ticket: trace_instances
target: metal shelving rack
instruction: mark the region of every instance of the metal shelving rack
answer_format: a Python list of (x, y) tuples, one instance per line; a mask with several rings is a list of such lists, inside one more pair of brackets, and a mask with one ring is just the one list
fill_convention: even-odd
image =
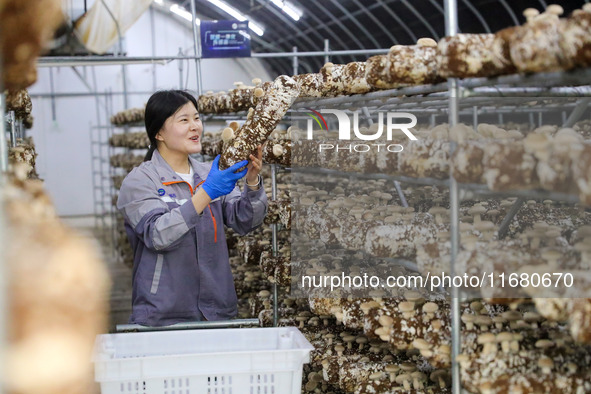
[[(580, 69), (575, 71), (502, 76), (494, 78), (449, 79), (446, 83), (410, 87), (372, 92), (366, 94), (328, 98), (299, 98), (291, 108), (292, 112), (308, 107), (317, 108), (329, 108), (337, 105), (341, 108), (354, 107), (362, 109), (365, 114), (370, 110), (405, 109), (431, 117), (431, 127), (435, 124), (434, 118), (438, 116), (446, 117), (450, 126), (458, 125), (460, 116), (471, 116), (476, 126), (479, 114), (499, 114), (501, 121), (503, 113), (523, 111), (529, 115), (529, 124), (541, 126), (544, 108), (528, 107), (516, 110), (519, 105), (532, 100), (532, 97), (547, 98), (571, 98), (553, 108), (556, 112), (561, 111), (563, 127), (571, 127), (589, 107), (591, 102), (591, 69)], [(445, 187), (450, 190), (451, 244), (450, 275), (454, 275), (455, 263), (459, 249), (459, 207), (462, 200), (477, 196), (491, 198), (518, 197), (497, 230), (500, 238), (504, 236), (511, 221), (523, 203), (529, 199), (543, 199), (575, 204), (579, 202), (578, 196), (555, 191), (525, 190), (492, 191), (484, 184), (460, 184), (454, 178), (451, 165), (448, 179), (418, 178), (395, 175), (373, 174), (354, 174), (357, 179), (386, 179), (394, 182)], [(452, 393), (458, 394), (462, 392), (459, 366), (456, 359), (461, 350), (460, 291), (456, 288), (451, 288), (452, 324)], [(445, 0), (446, 36), (457, 35), (457, 5), (455, 0)], [(327, 169), (297, 169), (301, 173), (328, 174), (351, 177), (350, 173)], [(501, 107), (489, 105), (491, 98), (505, 98)], [(398, 195), (403, 197), (401, 191), (397, 188)], [(584, 84), (588, 86), (570, 86)]]

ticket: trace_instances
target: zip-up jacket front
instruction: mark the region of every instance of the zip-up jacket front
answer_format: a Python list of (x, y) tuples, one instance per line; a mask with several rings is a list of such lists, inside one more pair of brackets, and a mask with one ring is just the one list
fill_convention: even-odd
[(128, 174), (121, 187), (117, 205), (125, 219), (125, 228), (134, 253), (132, 311), (130, 322), (150, 326), (160, 326), (197, 320), (204, 316), (208, 320), (225, 320), (237, 315), (237, 300), (224, 232), (224, 224), (242, 236), (261, 225), (268, 209), (267, 198), (262, 185), (257, 191), (250, 191), (246, 185), (242, 191), (237, 187), (229, 194), (211, 202), (201, 214), (197, 214), (191, 199), (194, 192), (207, 177), (212, 163), (202, 163), (190, 158), (194, 173), (195, 190), (178, 176), (156, 150), (151, 160), (143, 163)]

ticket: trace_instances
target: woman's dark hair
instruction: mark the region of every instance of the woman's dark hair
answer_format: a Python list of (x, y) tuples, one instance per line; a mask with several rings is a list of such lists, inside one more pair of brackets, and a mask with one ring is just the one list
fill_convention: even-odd
[(151, 160), (153, 153), (157, 148), (157, 143), (156, 136), (163, 126), (166, 120), (175, 113), (183, 106), (189, 102), (193, 103), (198, 110), (197, 101), (193, 95), (185, 91), (179, 90), (165, 90), (155, 92), (150, 98), (147, 103), (145, 111), (145, 123), (146, 131), (150, 141), (150, 146), (144, 160), (145, 161)]

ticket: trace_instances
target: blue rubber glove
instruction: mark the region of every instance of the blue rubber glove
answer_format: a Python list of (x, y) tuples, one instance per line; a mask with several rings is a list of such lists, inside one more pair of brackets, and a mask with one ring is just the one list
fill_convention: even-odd
[(203, 189), (212, 200), (229, 193), (233, 190), (237, 181), (241, 178), (245, 176), (247, 172), (247, 168), (237, 173), (235, 171), (248, 165), (248, 159), (235, 164), (226, 170), (220, 170), (219, 165), (220, 155), (217, 155), (212, 164), (211, 170), (202, 186)]

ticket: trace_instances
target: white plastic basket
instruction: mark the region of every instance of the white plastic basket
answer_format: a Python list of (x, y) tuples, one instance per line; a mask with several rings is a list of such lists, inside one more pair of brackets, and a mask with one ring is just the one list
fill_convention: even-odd
[(197, 330), (150, 332), (100, 335), (96, 337), (94, 358), (95, 368), (95, 380), (100, 383), (102, 394), (194, 394), (199, 393), (218, 394), (265, 393), (269, 394), (300, 393), (303, 364), (309, 362), (309, 354), (313, 347), (296, 327), (280, 327), (273, 328), (209, 329)]

